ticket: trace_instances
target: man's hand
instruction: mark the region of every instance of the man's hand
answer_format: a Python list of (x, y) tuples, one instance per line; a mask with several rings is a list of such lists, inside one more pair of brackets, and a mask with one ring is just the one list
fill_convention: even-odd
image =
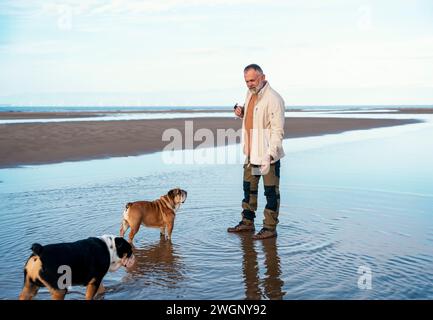
[(236, 116), (240, 118), (243, 118), (244, 114), (244, 109), (241, 105), (240, 107), (238, 104), (234, 110)]
[(266, 175), (269, 172), (271, 160), (272, 157), (269, 155), (265, 155), (263, 158), (262, 163), (260, 169), (262, 175)]

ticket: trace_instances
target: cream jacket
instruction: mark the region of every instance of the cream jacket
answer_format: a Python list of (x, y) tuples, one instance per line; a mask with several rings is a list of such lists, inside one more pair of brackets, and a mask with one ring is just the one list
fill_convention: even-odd
[[(270, 86), (268, 81), (263, 88), (259, 91), (253, 117), (253, 129), (251, 146), (250, 163), (257, 165), (261, 165), (264, 160), (265, 155), (269, 155), (273, 157), (272, 164), (282, 158), (285, 154), (282, 146), (282, 142), (284, 135), (285, 109), (285, 103), (281, 96), (274, 90)], [(248, 106), (252, 93), (248, 90), (245, 102), (244, 116), (242, 126), (242, 143), (244, 155), (247, 155), (245, 120)]]

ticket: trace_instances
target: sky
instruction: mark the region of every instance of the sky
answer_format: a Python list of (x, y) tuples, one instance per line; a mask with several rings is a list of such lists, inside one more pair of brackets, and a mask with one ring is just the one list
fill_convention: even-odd
[(282, 95), (287, 106), (326, 105), (402, 105), (433, 104), (433, 1), (429, 0), (291, 0), (208, 0), (204, 1), (194, 0), (61, 0), (0, 0), (0, 104), (35, 106), (40, 105), (68, 106), (97, 105), (162, 106), (225, 106), (243, 102), (246, 91), (242, 68), (251, 63), (257, 63), (262, 67), (270, 85)]

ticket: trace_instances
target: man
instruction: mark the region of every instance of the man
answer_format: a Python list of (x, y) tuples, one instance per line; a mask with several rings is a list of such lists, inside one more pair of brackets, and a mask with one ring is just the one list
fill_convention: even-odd
[(279, 186), (280, 170), (280, 160), (284, 155), (282, 140), (284, 135), (285, 105), (281, 96), (270, 87), (260, 66), (252, 64), (244, 68), (244, 77), (248, 90), (244, 108), (237, 106), (235, 110), (235, 115), (243, 119), (242, 128), (243, 151), (246, 156), (243, 175), (243, 184), (244, 198), (242, 202), (242, 219), (236, 226), (228, 228), (228, 232), (255, 232), (254, 220), (257, 207), (257, 194), (260, 177), (263, 176), (265, 194), (267, 203), (264, 212), (263, 227), (252, 239), (263, 239), (272, 238), (277, 236), (276, 228), (278, 223), (278, 218), (280, 202)]

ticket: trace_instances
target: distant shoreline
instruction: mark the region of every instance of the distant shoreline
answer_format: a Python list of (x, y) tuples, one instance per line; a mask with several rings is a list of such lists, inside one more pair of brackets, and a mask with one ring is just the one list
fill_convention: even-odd
[(86, 111), (68, 112), (29, 112), (25, 111), (21, 112), (20, 111), (6, 112), (0, 112), (0, 119), (6, 120), (19, 119), (46, 119), (69, 118), (99, 117), (103, 117), (107, 115), (126, 114), (144, 114), (167, 113), (207, 113), (212, 112), (214, 113), (227, 112), (232, 110), (214, 109), (216, 110), (171, 110), (163, 111), (151, 110), (143, 111), (145, 110), (129, 111), (131, 110), (125, 111), (92, 111), (84, 112)]
[[(164, 130), (171, 128), (178, 128), (184, 138), (185, 121), (193, 121), (194, 131), (203, 128), (210, 129), (216, 137), (216, 129), (232, 129), (237, 130), (241, 128), (241, 121), (237, 119), (216, 117), (217, 118), (205, 118), (111, 121), (84, 121), (52, 123), (4, 124), (0, 125), (0, 168), (7, 168), (27, 165), (57, 163), (67, 161), (78, 161), (111, 157), (131, 156), (161, 151), (169, 142), (161, 140)], [(285, 138), (294, 138), (334, 134), (352, 130), (362, 130), (383, 127), (395, 126), (421, 122), (414, 119), (403, 120), (393, 119), (364, 119), (342, 118), (297, 118), (292, 117), (286, 118), (285, 127)], [(203, 141), (198, 141), (194, 146), (200, 145)]]
[[(169, 110), (138, 110), (134, 111), (130, 110), (122, 111), (81, 111), (61, 112), (11, 111), (0, 112), (0, 120), (31, 119), (67, 119), (69, 118), (74, 119), (90, 117), (99, 117), (110, 116), (118, 114), (153, 114), (164, 113), (168, 114), (197, 113), (201, 113), (205, 114), (210, 112), (215, 113), (231, 112), (231, 109), (225, 109), (217, 108), (213, 109), (209, 108), (210, 109), (195, 109), (187, 110), (189, 109)], [(433, 109), (423, 108), (383, 108), (390, 111), (382, 111), (379, 113), (406, 114), (433, 114)], [(346, 109), (342, 110), (346, 114), (377, 114), (374, 109), (368, 110)], [(286, 109), (286, 112), (319, 112), (318, 110)], [(338, 113), (338, 110), (332, 110), (333, 113)]]

